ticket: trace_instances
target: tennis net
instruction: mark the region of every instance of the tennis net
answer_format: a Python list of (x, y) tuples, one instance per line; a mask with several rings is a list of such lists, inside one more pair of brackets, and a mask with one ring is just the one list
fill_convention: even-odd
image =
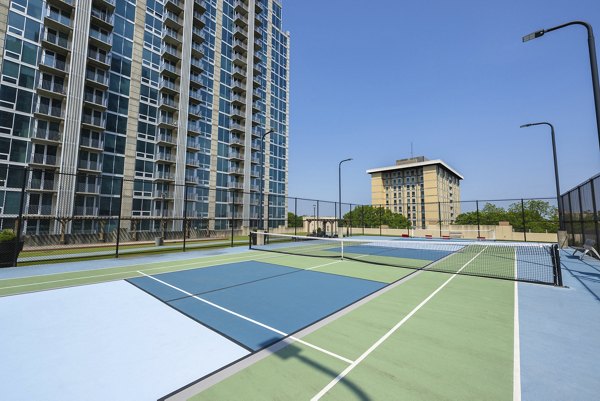
[(403, 239), (392, 240), (345, 238), (328, 238), (252, 232), (250, 236), (250, 249), (302, 256), (345, 259), (380, 265), (486, 277), (558, 285), (562, 285), (558, 247), (554, 244), (522, 243), (505, 243), (474, 241), (446, 241)]

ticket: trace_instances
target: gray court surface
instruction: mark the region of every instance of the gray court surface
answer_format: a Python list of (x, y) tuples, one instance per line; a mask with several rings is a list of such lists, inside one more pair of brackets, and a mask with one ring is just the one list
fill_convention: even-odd
[(111, 282), (0, 298), (0, 398), (4, 400), (87, 401), (125, 400), (130, 401), (154, 400), (198, 378), (248, 354), (246, 350), (179, 313), (125, 281)]

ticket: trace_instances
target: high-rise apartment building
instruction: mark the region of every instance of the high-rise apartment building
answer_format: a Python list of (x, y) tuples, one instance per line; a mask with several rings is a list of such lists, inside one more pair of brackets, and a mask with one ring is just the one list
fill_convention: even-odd
[(382, 206), (394, 212), (404, 215), (411, 223), (413, 227), (423, 228), (432, 225), (447, 224), (451, 224), (460, 213), (460, 180), (464, 179), (459, 173), (441, 160), (430, 160), (421, 156), (413, 158), (397, 160), (394, 166), (372, 169), (366, 172), (371, 175), (372, 191), (372, 204), (376, 206)]
[(26, 234), (58, 232), (56, 216), (73, 216), (72, 232), (90, 232), (99, 222), (92, 217), (118, 215), (140, 217), (137, 229), (154, 229), (158, 223), (152, 217), (195, 217), (204, 217), (213, 229), (225, 229), (231, 224), (256, 226), (259, 214), (260, 138), (269, 129), (265, 144), (264, 173), (265, 213), (273, 227), (285, 224), (286, 215), (289, 91), (289, 33), (283, 32), (281, 0), (7, 0), (0, 3), (0, 218), (6, 227), (19, 211), (20, 190), (26, 182), (27, 191), (25, 200)]

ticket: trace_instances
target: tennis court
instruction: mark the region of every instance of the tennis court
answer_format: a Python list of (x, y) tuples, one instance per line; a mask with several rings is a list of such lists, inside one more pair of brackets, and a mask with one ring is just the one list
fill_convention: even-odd
[[(305, 237), (270, 235), (264, 238), (254, 237), (250, 251), (221, 252), (208, 257), (205, 253), (133, 259), (118, 265), (74, 266), (54, 275), (7, 272), (0, 279), (0, 318), (6, 328), (0, 335), (0, 349), (6, 361), (0, 369), (4, 392), (13, 400), (48, 399), (73, 400), (140, 399), (247, 400), (290, 399), (362, 400), (417, 399), (553, 399), (531, 393), (545, 378), (532, 375), (539, 366), (532, 362), (548, 351), (531, 345), (539, 326), (520, 331), (519, 316), (549, 305), (537, 305), (534, 297), (527, 298), (530, 305), (520, 305), (519, 298), (533, 292), (559, 297), (573, 293), (556, 285), (562, 280), (558, 250), (547, 245), (417, 241), (361, 239), (328, 240)], [(598, 384), (591, 379), (575, 399), (597, 390)], [(580, 270), (595, 264), (561, 257)], [(582, 364), (582, 371), (592, 371), (597, 363), (591, 359)], [(521, 371), (521, 352), (528, 358)], [(594, 304), (587, 313), (598, 312)], [(578, 380), (588, 380), (584, 373)]]

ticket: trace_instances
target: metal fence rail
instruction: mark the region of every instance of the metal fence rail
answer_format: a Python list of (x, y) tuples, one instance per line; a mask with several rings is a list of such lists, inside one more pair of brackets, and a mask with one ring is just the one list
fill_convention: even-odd
[(567, 192), (561, 195), (563, 208), (562, 213), (563, 218), (569, 246), (581, 246), (586, 240), (591, 239), (598, 245), (600, 240), (600, 173)]

